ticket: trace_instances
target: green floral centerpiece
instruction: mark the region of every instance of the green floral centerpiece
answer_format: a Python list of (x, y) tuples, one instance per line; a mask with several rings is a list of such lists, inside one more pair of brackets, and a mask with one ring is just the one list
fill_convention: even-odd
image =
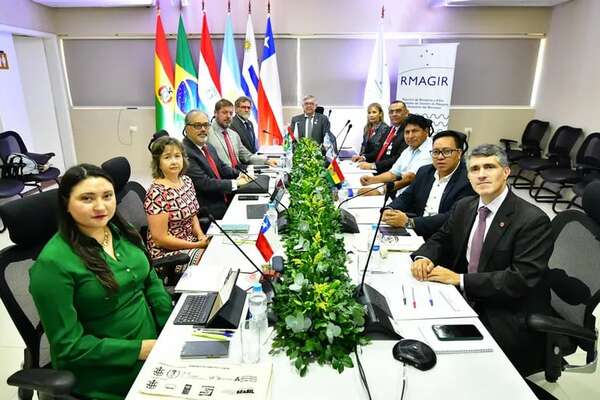
[(317, 361), (320, 365), (329, 364), (341, 373), (345, 367), (354, 367), (350, 354), (357, 345), (368, 344), (368, 339), (363, 335), (364, 309), (354, 298), (355, 288), (347, 274), (345, 249), (340, 224), (340, 214), (333, 202), (323, 159), (318, 145), (310, 139), (303, 139), (297, 145), (294, 156), (289, 189), (290, 197), (290, 206), (287, 213), (288, 229), (284, 242), (287, 259), (286, 270), (282, 282), (276, 286), (277, 295), (274, 300), (273, 308), (278, 318), (273, 346), (273, 352), (284, 351), (290, 357), (301, 376), (305, 376), (309, 363)]

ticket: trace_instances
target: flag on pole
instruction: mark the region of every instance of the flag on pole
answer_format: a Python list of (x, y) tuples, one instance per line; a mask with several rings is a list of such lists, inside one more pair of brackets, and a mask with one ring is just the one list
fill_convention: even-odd
[(266, 263), (270, 260), (274, 253), (273, 248), (270, 242), (273, 240), (274, 231), (268, 218), (266, 214), (263, 219), (263, 220), (259, 234), (256, 241), (256, 246), (258, 250), (263, 257)]
[(381, 17), (379, 25), (379, 30), (375, 41), (375, 45), (373, 50), (364, 93), (363, 104), (365, 107), (374, 102), (381, 104), (384, 109), (390, 104), (390, 83), (385, 44), (384, 33), (384, 8), (382, 7)]
[(222, 97), (234, 102), (239, 96), (244, 95), (241, 86), (241, 80), (240, 69), (235, 47), (233, 35), (233, 30), (231, 18), (231, 14), (228, 12), (226, 19), (226, 25), (225, 29), (223, 53), (222, 52), (220, 75), (221, 93)]
[(331, 162), (327, 169), (328, 169), (328, 175), (333, 184), (337, 185), (345, 180), (345, 178), (340, 168), (336, 158), (334, 158)]
[(197, 75), (189, 46), (182, 16), (180, 15), (178, 28), (176, 60), (175, 75), (176, 100), (175, 115), (174, 134), (181, 135), (184, 125), (184, 120), (186, 113), (193, 109), (197, 108), (197, 100), (198, 96), (197, 85)]
[[(280, 85), (277, 62), (275, 44), (272, 31), (270, 14), (268, 14), (262, 59), (260, 70), (260, 78), (258, 91), (259, 135), (259, 142), (261, 145), (268, 144), (281, 144), (283, 140), (283, 117)], [(270, 134), (264, 133), (265, 129)]]
[(205, 111), (209, 116), (213, 114), (215, 104), (220, 98), (220, 83), (212, 43), (208, 26), (206, 12), (203, 11), (202, 29), (200, 45), (200, 51), (198, 65), (198, 104), (199, 108)]
[(155, 46), (154, 69), (155, 80), (154, 83), (155, 105), (155, 119), (156, 131), (163, 129), (173, 135), (173, 123), (175, 103), (174, 82), (174, 74), (172, 61), (168, 49), (167, 42), (160, 15), (158, 10), (156, 18), (156, 27)]
[(241, 86), (246, 96), (252, 100), (252, 110), (251, 117), (256, 127), (257, 115), (259, 72), (255, 37), (251, 18), (250, 9), (249, 9), (244, 46), (244, 55), (241, 76)]

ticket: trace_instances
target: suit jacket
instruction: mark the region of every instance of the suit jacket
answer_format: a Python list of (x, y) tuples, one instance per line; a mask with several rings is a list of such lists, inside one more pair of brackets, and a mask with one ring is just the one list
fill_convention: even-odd
[(376, 158), (388, 135), (392, 128), (390, 127), (380, 136), (379, 140), (369, 153), (363, 154), (368, 162), (375, 162), (377, 173), (381, 173), (389, 171), (404, 149), (408, 147), (404, 139), (404, 122), (397, 129), (395, 138), (392, 141), (389, 150), (389, 155), (387, 150), (379, 161), (375, 161)]
[(307, 136), (305, 131), (306, 127), (306, 119), (304, 114), (297, 115), (291, 118), (291, 128), (295, 129), (296, 123), (298, 127), (298, 133), (299, 139), (307, 137), (311, 137), (314, 140), (319, 144), (323, 144), (325, 134), (330, 131), (330, 123), (328, 119), (325, 115), (316, 113), (313, 116), (313, 126), (312, 133)]
[(417, 216), (413, 218), (415, 226), (415, 232), (426, 240), (441, 227), (448, 218), (452, 206), (460, 199), (467, 196), (474, 196), (475, 194), (470, 183), (467, 178), (467, 170), (462, 160), (451, 177), (445, 188), (439, 205), (438, 214), (430, 216), (423, 216), (428, 199), (435, 179), (434, 175), (436, 171), (435, 167), (431, 164), (423, 166), (418, 170), (414, 180), (391, 204), (391, 208), (403, 211)]
[(469, 235), (475, 220), (479, 197), (469, 197), (459, 200), (443, 227), (415, 252), (411, 257), (424, 256), (433, 261), (435, 265), (445, 266), (459, 273), (464, 273), (464, 290), (467, 300), (471, 301), (480, 318), (518, 370), (523, 374), (531, 373), (542, 364), (545, 341), (541, 335), (527, 331), (524, 323), (527, 313), (550, 313), (550, 294), (545, 278), (549, 258), (552, 251), (551, 228), (548, 216), (537, 207), (509, 192), (492, 221), (484, 241), (477, 273), (467, 273), (466, 251)]
[[(232, 193), (232, 179), (236, 179), (240, 173), (236, 170), (228, 166), (220, 160), (215, 149), (212, 145), (208, 144), (208, 150), (216, 165), (220, 175), (220, 179), (215, 175), (202, 151), (188, 138), (184, 136), (183, 144), (186, 151), (189, 163), (186, 173), (192, 180), (198, 201), (201, 207), (206, 207), (213, 216), (217, 219), (221, 219), (227, 210), (228, 204), (225, 199), (225, 194)], [(200, 215), (203, 216), (207, 214), (200, 209)]]
[[(379, 149), (381, 145), (381, 137), (386, 136), (390, 128), (385, 122), (381, 122), (373, 134), (369, 139), (368, 136), (368, 132), (363, 134), (363, 141), (361, 145), (360, 155), (365, 156), (367, 162), (373, 162)], [(367, 155), (369, 155), (371, 159), (367, 158)]]
[[(242, 145), (242, 142), (238, 133), (228, 127), (227, 131), (234, 150), (239, 162), (244, 165), (253, 164), (264, 165), (268, 157), (251, 153), (247, 148)], [(216, 150), (219, 159), (228, 166), (231, 167), (231, 161), (229, 157), (224, 137), (222, 133), (223, 129), (215, 121), (212, 125), (212, 132), (209, 133), (208, 141)]]
[(254, 126), (250, 120), (245, 121), (250, 125), (251, 130), (248, 130), (242, 121), (241, 117), (236, 114), (233, 118), (229, 128), (236, 131), (241, 139), (242, 145), (252, 153), (256, 153), (258, 149), (256, 141), (257, 141), (254, 131)]

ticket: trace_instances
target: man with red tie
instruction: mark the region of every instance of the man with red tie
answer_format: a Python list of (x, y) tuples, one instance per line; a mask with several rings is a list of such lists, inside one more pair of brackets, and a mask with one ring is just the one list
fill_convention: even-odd
[(212, 126), (212, 132), (209, 136), (208, 141), (215, 149), (220, 160), (228, 166), (237, 169), (241, 168), (244, 169), (247, 164), (276, 166), (277, 162), (262, 155), (253, 154), (243, 145), (238, 133), (230, 128), (234, 113), (234, 108), (233, 103), (226, 99), (220, 99), (215, 105), (214, 120)]
[(506, 184), (510, 171), (506, 155), (502, 149), (494, 145), (481, 145), (472, 150), (467, 160), (468, 178), (478, 196), (464, 198), (458, 201), (441, 229), (430, 237), (412, 256), (411, 272), (416, 279), (450, 284), (459, 288), (478, 314), (481, 320), (520, 373), (525, 376), (539, 369), (543, 364), (545, 341), (543, 336), (527, 330), (525, 323), (527, 315), (533, 313), (546, 313), (550, 311), (550, 293), (544, 278), (552, 248), (550, 219), (543, 211), (512, 193)]
[[(199, 110), (192, 110), (185, 116), (185, 123), (183, 144), (187, 153), (189, 164), (186, 174), (192, 179), (199, 204), (209, 210), (212, 215), (218, 219), (222, 218), (227, 209), (231, 193), (235, 191), (238, 187), (247, 183), (248, 179), (237, 170), (228, 166), (220, 160), (214, 147), (208, 143), (210, 123), (206, 114)], [(201, 216), (205, 216), (201, 210)]]
[(404, 139), (404, 122), (409, 113), (404, 101), (396, 100), (389, 105), (388, 112), (391, 126), (387, 133), (382, 136), (377, 146), (374, 146), (373, 151), (364, 155), (364, 161), (359, 163), (360, 169), (375, 170), (379, 173), (382, 173), (389, 170), (402, 152), (408, 146)]

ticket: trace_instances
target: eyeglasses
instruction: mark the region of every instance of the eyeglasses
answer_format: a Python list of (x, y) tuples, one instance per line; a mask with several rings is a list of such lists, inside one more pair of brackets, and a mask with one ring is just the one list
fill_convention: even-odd
[(430, 151), (431, 156), (436, 158), (440, 157), (440, 155), (444, 158), (446, 158), (452, 156), (452, 153), (456, 151), (457, 153), (460, 149), (454, 149), (444, 148), (446, 149), (442, 149), (438, 150), (438, 149)]
[(247, 105), (242, 105), (238, 106), (238, 108), (246, 110), (250, 110), (251, 108), (251, 106), (249, 105), (245, 106)]
[(195, 129), (198, 130), (202, 129), (203, 128), (207, 129), (210, 127), (210, 123), (206, 122), (208, 123), (202, 123), (186, 124), (186, 126), (190, 126)]
[(399, 108), (397, 109), (389, 109), (388, 113), (391, 115), (392, 114), (402, 114), (406, 111), (405, 110), (404, 108)]

